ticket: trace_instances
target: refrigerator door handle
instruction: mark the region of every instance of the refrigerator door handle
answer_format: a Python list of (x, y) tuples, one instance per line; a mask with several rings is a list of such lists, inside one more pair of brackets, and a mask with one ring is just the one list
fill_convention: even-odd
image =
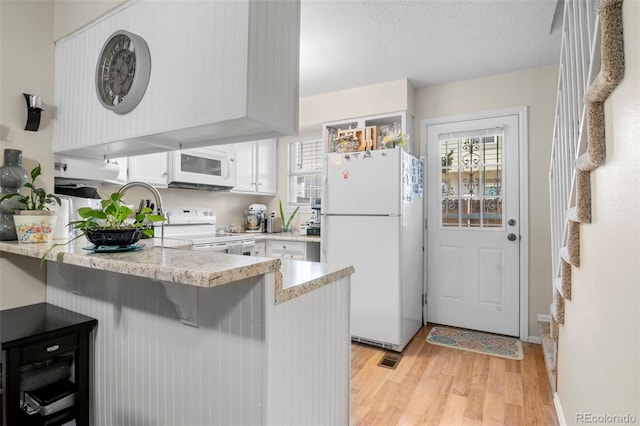
[[(320, 196), (321, 200), (321, 208), (320, 213), (322, 217), (324, 215), (327, 208), (328, 197), (326, 195), (328, 183), (328, 155), (324, 155), (322, 159), (322, 172), (321, 179), (322, 179)], [(321, 241), (322, 239), (322, 232), (321, 234)]]

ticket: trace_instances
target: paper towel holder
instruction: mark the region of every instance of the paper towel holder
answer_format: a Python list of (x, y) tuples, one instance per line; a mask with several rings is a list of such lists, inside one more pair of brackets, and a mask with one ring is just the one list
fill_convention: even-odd
[(61, 205), (56, 205), (55, 208), (58, 217), (53, 232), (53, 239), (67, 239), (73, 237), (71, 229), (68, 225), (69, 224), (71, 203), (69, 199), (60, 197)]

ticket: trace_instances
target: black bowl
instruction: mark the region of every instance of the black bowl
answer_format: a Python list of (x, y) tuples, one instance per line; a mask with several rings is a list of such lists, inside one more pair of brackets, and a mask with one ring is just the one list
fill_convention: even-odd
[(102, 246), (111, 246), (126, 247), (139, 241), (143, 234), (141, 228), (125, 228), (123, 229), (89, 229), (85, 230), (85, 235), (88, 241), (94, 244), (96, 248)]

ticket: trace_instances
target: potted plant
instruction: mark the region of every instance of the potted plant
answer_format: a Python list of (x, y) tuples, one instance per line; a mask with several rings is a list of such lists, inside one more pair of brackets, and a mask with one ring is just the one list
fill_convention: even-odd
[(20, 193), (9, 193), (0, 198), (0, 203), (7, 199), (17, 197), (19, 204), (23, 207), (13, 211), (13, 215), (17, 237), (19, 243), (31, 243), (46, 242), (50, 241), (57, 217), (55, 211), (49, 210), (49, 206), (60, 205), (60, 199), (56, 196), (52, 194), (47, 194), (44, 189), (36, 186), (36, 180), (41, 174), (41, 167), (39, 163), (30, 173), (30, 181), (24, 183), (23, 187), (28, 189), (27, 196)]
[(299, 206), (295, 208), (295, 209), (289, 217), (288, 220), (285, 220), (285, 215), (283, 205), (281, 200), (279, 200), (279, 210), (282, 222), (282, 232), (291, 232), (291, 223), (299, 209)]
[(82, 207), (77, 210), (78, 214), (82, 219), (70, 222), (69, 226), (82, 232), (64, 243), (56, 243), (43, 254), (41, 260), (45, 260), (48, 254), (56, 247), (68, 244), (83, 236), (90, 242), (94, 244), (94, 249), (97, 250), (101, 247), (106, 247), (105, 251), (112, 251), (129, 247), (137, 242), (142, 236), (153, 237), (153, 230), (150, 226), (152, 222), (165, 221), (164, 217), (153, 213), (152, 209), (148, 207), (143, 208), (134, 216), (132, 209), (125, 204), (122, 198), (124, 194), (116, 192), (111, 194), (109, 198), (101, 200), (100, 208)]
[(112, 246), (125, 247), (135, 243), (144, 235), (153, 238), (153, 229), (149, 227), (151, 222), (164, 221), (164, 216), (153, 214), (151, 208), (145, 207), (132, 217), (133, 211), (122, 201), (123, 193), (111, 193), (109, 198), (101, 201), (101, 206), (98, 210), (87, 207), (78, 208), (78, 214), (83, 219), (69, 223), (73, 228), (83, 231), (78, 236), (84, 236), (97, 247), (104, 246)]
[(409, 137), (408, 135), (396, 133), (390, 133), (383, 138), (383, 144), (386, 149), (392, 149), (398, 147), (396, 146), (401, 146), (405, 145)]

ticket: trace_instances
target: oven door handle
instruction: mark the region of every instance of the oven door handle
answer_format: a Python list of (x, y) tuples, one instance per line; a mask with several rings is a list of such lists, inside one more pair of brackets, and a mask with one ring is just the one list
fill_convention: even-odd
[(191, 246), (192, 251), (193, 250), (209, 250), (217, 252), (221, 252), (223, 253), (227, 252), (227, 245), (226, 243), (222, 243), (220, 244), (195, 244)]

